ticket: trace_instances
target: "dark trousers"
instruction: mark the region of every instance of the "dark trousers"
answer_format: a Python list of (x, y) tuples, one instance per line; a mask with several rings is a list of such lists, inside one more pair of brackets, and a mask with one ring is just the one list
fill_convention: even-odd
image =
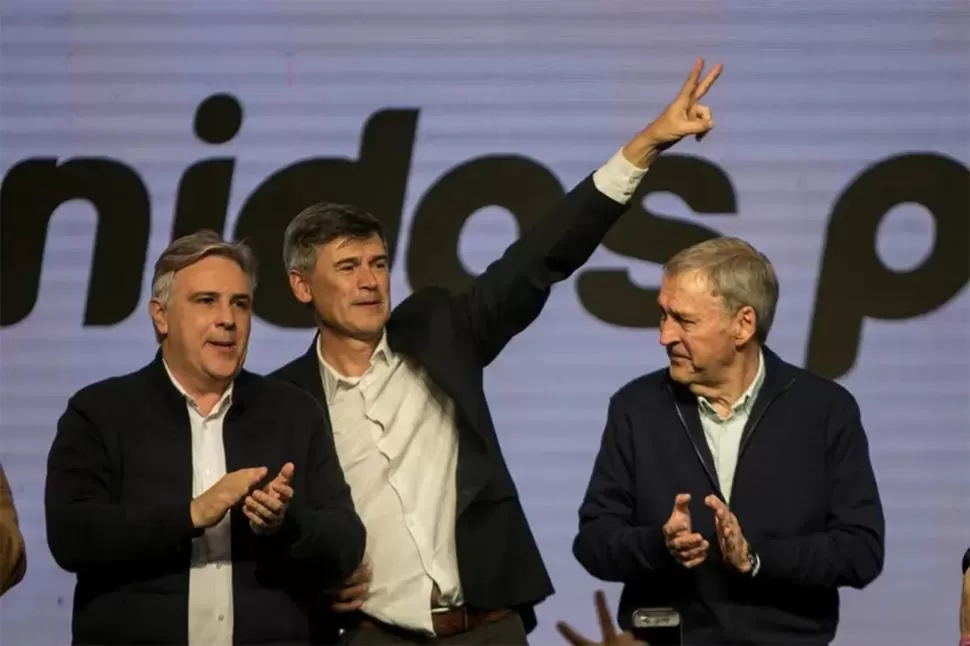
[(379, 630), (369, 630), (354, 628), (347, 630), (342, 636), (339, 643), (344, 646), (402, 646), (406, 645), (425, 646), (528, 646), (527, 636), (520, 616), (514, 612), (497, 621), (488, 623), (463, 633), (440, 639), (432, 637), (424, 637), (416, 633), (390, 628)]

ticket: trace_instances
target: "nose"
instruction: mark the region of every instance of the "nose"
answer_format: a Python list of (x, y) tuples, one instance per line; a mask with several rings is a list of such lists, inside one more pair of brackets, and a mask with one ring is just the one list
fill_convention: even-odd
[(372, 268), (364, 266), (358, 272), (358, 287), (363, 290), (376, 290), (378, 285), (376, 273)]
[(217, 326), (227, 330), (233, 330), (236, 326), (236, 311), (232, 304), (226, 303), (220, 307), (218, 315)]
[(674, 344), (679, 340), (674, 323), (671, 322), (670, 319), (665, 317), (661, 319), (659, 327), (660, 334), (659, 337), (659, 342), (663, 347), (668, 347)]

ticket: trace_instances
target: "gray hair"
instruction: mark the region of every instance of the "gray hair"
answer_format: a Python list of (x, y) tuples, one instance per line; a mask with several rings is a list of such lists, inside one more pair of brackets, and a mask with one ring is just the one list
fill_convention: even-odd
[(201, 230), (195, 233), (181, 237), (172, 242), (162, 253), (155, 264), (152, 282), (152, 298), (168, 305), (170, 301), (176, 272), (194, 264), (209, 256), (220, 256), (236, 262), (246, 274), (252, 291), (256, 290), (258, 264), (255, 256), (251, 249), (244, 242), (232, 242), (224, 240), (219, 234), (211, 230)]
[(319, 203), (307, 207), (296, 216), (287, 227), (284, 234), (283, 259), (287, 271), (295, 271), (305, 275), (312, 273), (316, 265), (317, 251), (319, 247), (339, 238), (366, 239), (376, 235), (386, 242), (381, 221), (362, 208), (353, 205), (329, 203)]
[(779, 282), (770, 260), (743, 239), (727, 237), (717, 237), (692, 246), (679, 252), (664, 265), (664, 275), (672, 276), (695, 270), (700, 272), (710, 283), (715, 297), (720, 297), (726, 311), (733, 315), (743, 307), (750, 306), (756, 314), (756, 338), (761, 345), (765, 343), (772, 325), (779, 296)]

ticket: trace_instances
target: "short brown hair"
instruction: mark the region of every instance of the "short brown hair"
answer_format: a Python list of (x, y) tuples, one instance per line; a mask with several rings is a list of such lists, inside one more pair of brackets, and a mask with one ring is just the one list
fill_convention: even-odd
[(367, 211), (355, 205), (331, 203), (318, 203), (308, 207), (295, 216), (284, 232), (283, 257), (287, 271), (295, 271), (304, 274), (312, 273), (316, 263), (317, 251), (319, 247), (339, 238), (366, 239), (376, 235), (386, 242), (382, 225), (379, 219)]
[(172, 242), (162, 253), (155, 264), (152, 282), (152, 298), (167, 304), (170, 300), (175, 273), (210, 256), (219, 256), (227, 258), (237, 263), (247, 276), (252, 291), (256, 290), (258, 265), (254, 252), (243, 242), (233, 242), (227, 241), (214, 231), (206, 229), (179, 238)]

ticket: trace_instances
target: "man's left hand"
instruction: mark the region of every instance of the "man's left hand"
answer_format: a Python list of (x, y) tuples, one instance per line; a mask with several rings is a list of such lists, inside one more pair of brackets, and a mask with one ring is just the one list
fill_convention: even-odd
[(255, 491), (244, 500), (243, 512), (249, 520), (251, 529), (257, 534), (264, 535), (275, 533), (282, 523), (293, 495), (291, 484), (294, 468), (293, 463), (286, 463), (276, 477), (262, 489)]
[(749, 544), (742, 531), (736, 515), (731, 512), (721, 499), (714, 495), (710, 495), (705, 498), (705, 505), (715, 512), (715, 525), (719, 546), (725, 562), (731, 567), (741, 573), (749, 573), (752, 567), (749, 557)]

